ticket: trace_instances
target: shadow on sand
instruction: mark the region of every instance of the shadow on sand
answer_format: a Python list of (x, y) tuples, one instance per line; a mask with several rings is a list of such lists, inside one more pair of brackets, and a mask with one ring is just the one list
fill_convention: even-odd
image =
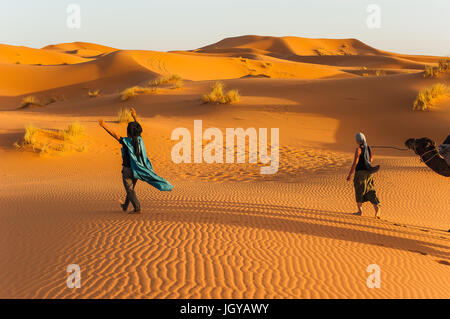
[[(445, 233), (431, 233), (429, 228), (425, 234), (420, 227), (400, 225), (385, 221), (376, 221), (366, 217), (355, 216), (349, 213), (276, 205), (240, 203), (209, 201), (163, 200), (153, 204), (152, 208), (145, 210), (142, 215), (130, 216), (132, 218), (141, 218), (152, 221), (180, 222), (185, 223), (200, 223), (230, 225), (250, 228), (299, 234), (372, 245), (418, 253), (422, 255), (427, 255), (450, 260), (449, 246), (432, 243), (431, 240), (449, 240)], [(430, 242), (417, 239), (401, 237), (390, 234), (388, 232), (429, 239)]]

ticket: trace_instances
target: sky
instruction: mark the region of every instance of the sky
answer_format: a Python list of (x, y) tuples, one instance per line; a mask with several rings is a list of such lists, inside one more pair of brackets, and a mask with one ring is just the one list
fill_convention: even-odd
[[(443, 56), (450, 55), (450, 0), (240, 0), (39, 0), (0, 0), (0, 43), (38, 48), (51, 44), (79, 41), (98, 43), (122, 49), (138, 49), (163, 51), (195, 49), (219, 41), (223, 38), (242, 35), (293, 36), (316, 38), (356, 38), (376, 48), (401, 53), (438, 55)], [(69, 4), (76, 4), (80, 10), (80, 28), (69, 28), (67, 22), (68, 18), (72, 21), (74, 11), (67, 12)], [(379, 11), (379, 20), (373, 20), (375, 11), (367, 11), (370, 4), (378, 5)], [(371, 21), (380, 21), (379, 28), (368, 28), (367, 19)]]

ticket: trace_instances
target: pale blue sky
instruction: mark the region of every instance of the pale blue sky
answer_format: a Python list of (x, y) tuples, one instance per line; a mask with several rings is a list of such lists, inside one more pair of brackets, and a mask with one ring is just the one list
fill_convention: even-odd
[[(288, 35), (306, 37), (339, 38), (357, 38), (364, 42), (377, 48), (403, 53), (445, 55), (450, 55), (450, 0), (239, 0), (85, 0), (0, 0), (0, 43), (29, 46), (37, 48), (50, 44), (65, 42), (82, 41), (99, 43), (123, 49), (146, 49), (163, 51), (181, 49), (193, 49), (216, 42), (226, 37), (250, 34), (280, 36)], [(66, 11), (67, 5), (73, 3), (79, 4), (81, 8), (81, 29), (69, 29), (66, 25), (67, 15)], [(365, 23), (369, 14), (366, 10), (368, 4), (378, 4), (381, 9), (381, 29), (369, 29)]]

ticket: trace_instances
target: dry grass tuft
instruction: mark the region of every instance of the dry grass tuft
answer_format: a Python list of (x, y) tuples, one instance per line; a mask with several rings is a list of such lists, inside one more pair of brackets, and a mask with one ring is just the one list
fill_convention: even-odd
[(60, 95), (58, 96), (52, 95), (45, 103), (44, 101), (44, 105), (48, 105), (59, 101), (65, 101), (65, 99), (64, 95)]
[(36, 143), (36, 136), (35, 138), (36, 133), (38, 130), (37, 128), (31, 125), (26, 125), (25, 128), (24, 143), (27, 145), (34, 146)]
[(26, 107), (32, 105), (40, 105), (39, 101), (38, 100), (35, 96), (28, 96), (23, 98), (20, 106), (22, 107)]
[(439, 100), (447, 95), (448, 88), (445, 84), (441, 83), (437, 83), (431, 87), (423, 89), (419, 92), (413, 105), (413, 111), (423, 111), (432, 108)]
[(153, 88), (158, 88), (159, 86), (166, 85), (172, 85), (172, 89), (182, 88), (184, 83), (182, 77), (176, 74), (174, 74), (168, 77), (161, 77), (157, 79), (149, 81), (148, 85)]
[(68, 125), (67, 129), (66, 129), (62, 132), (64, 140), (73, 140), (78, 137), (84, 135), (85, 130), (83, 126), (82, 126), (80, 122), (76, 121)]
[(124, 123), (128, 124), (130, 122), (134, 121), (133, 117), (132, 116), (131, 110), (127, 108), (121, 108), (118, 112), (118, 122), (120, 123)]
[(34, 152), (39, 152), (40, 155), (49, 155), (54, 154), (61, 155), (65, 152), (74, 150), (80, 152), (85, 150), (85, 145), (79, 142), (78, 138), (84, 135), (84, 127), (78, 122), (70, 123), (67, 128), (63, 130), (59, 130), (43, 129), (35, 127), (32, 125), (27, 125), (25, 128), (25, 133), (22, 141), (13, 143), (15, 147), (20, 150), (31, 150)]
[(94, 90), (90, 90), (88, 91), (88, 95), (90, 98), (94, 98), (99, 96), (100, 90), (98, 89)]
[(55, 96), (51, 96), (45, 103), (45, 105), (47, 105), (57, 102), (57, 98)]
[(231, 90), (227, 92), (224, 92), (224, 84), (221, 82), (216, 82), (212, 88), (210, 93), (206, 94), (202, 96), (202, 101), (205, 103), (228, 104), (232, 103), (236, 103), (240, 101), (240, 95), (238, 90)]
[(157, 89), (155, 88), (149, 88), (138, 86), (135, 86), (128, 88), (121, 92), (121, 100), (124, 101), (125, 101), (138, 95), (141, 94), (157, 93)]
[(425, 70), (423, 73), (423, 77), (426, 78), (434, 78), (442, 74), (450, 71), (450, 58), (448, 57), (447, 57), (442, 59), (441, 58), (438, 62), (438, 67), (426, 65)]

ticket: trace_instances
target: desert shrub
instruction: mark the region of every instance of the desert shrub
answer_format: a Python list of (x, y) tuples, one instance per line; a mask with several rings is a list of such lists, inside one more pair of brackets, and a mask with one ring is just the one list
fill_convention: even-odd
[(75, 150), (81, 152), (86, 148), (78, 138), (84, 135), (84, 127), (78, 122), (74, 122), (69, 124), (66, 129), (61, 130), (43, 129), (28, 125), (25, 128), (25, 133), (22, 141), (17, 141), (13, 144), (17, 149), (24, 150), (30, 149), (35, 152), (39, 152), (42, 155), (55, 153), (56, 154), (61, 154), (67, 151)]
[(121, 123), (128, 123), (134, 121), (133, 117), (132, 116), (131, 110), (127, 108), (121, 108), (118, 112), (118, 122)]
[(449, 57), (445, 57), (447, 58), (441, 59), (438, 62), (438, 70), (441, 74), (442, 73), (450, 71), (450, 59)]
[(125, 101), (140, 94), (157, 93), (157, 92), (156, 88), (148, 88), (139, 86), (135, 86), (125, 89), (121, 94), (121, 100), (124, 101)]
[(36, 136), (35, 138), (36, 133), (38, 130), (37, 128), (31, 125), (26, 125), (25, 127), (24, 144), (34, 146), (36, 143)]
[(138, 95), (138, 87), (136, 86), (125, 89), (121, 94), (121, 100), (124, 101), (129, 99)]
[(158, 87), (162, 85), (172, 84), (172, 88), (179, 88), (183, 87), (183, 80), (180, 75), (174, 74), (168, 77), (162, 77), (149, 81), (148, 84), (151, 87)]
[(57, 100), (58, 99), (54, 96), (51, 96), (45, 103), (45, 105), (48, 105), (56, 102)]
[(423, 89), (419, 92), (413, 105), (413, 110), (423, 111), (432, 108), (438, 100), (446, 95), (448, 89), (446, 85), (442, 83), (437, 83), (431, 87)]
[(425, 70), (423, 74), (424, 77), (427, 78), (431, 78), (436, 76), (437, 74), (437, 68), (436, 68), (432, 66), (427, 66), (429, 65), (425, 66)]
[(212, 88), (210, 93), (206, 94), (202, 96), (202, 99), (204, 103), (226, 103), (223, 91), (224, 86), (222, 82), (216, 82)]
[(98, 89), (94, 90), (89, 90), (88, 92), (88, 96), (91, 98), (97, 97), (99, 94), (100, 90)]
[(231, 90), (226, 93), (226, 99), (227, 103), (238, 103), (240, 100), (240, 95), (238, 90)]
[(31, 105), (39, 105), (39, 103), (38, 99), (34, 96), (28, 96), (23, 98), (21, 103), (21, 107), (25, 107)]
[(53, 95), (51, 96), (50, 97), (45, 103), (44, 101), (44, 105), (48, 105), (59, 101), (65, 101), (66, 99), (64, 95), (60, 95), (56, 96), (57, 95)]
[(46, 143), (42, 145), (40, 151), (40, 155), (42, 155), (49, 154), (51, 151), (51, 147), (50, 143)]
[(73, 140), (73, 139), (82, 135), (83, 135), (85, 130), (83, 125), (80, 122), (76, 121), (68, 125), (68, 126), (63, 132), (64, 141), (65, 140)]
[(443, 73), (449, 72), (450, 70), (450, 58), (446, 58), (440, 59), (438, 62), (438, 66), (428, 66), (430, 65), (425, 66), (425, 69), (423, 75), (424, 78), (433, 78)]
[(224, 90), (224, 84), (221, 82), (216, 82), (212, 88), (210, 93), (206, 94), (202, 96), (202, 101), (205, 103), (215, 103), (224, 104), (235, 103), (240, 101), (240, 95), (238, 91), (239, 90), (231, 90), (225, 93)]
[(171, 88), (174, 89), (178, 89), (183, 88), (184, 83), (181, 79), (180, 81), (178, 81), (174, 83), (173, 83)]

